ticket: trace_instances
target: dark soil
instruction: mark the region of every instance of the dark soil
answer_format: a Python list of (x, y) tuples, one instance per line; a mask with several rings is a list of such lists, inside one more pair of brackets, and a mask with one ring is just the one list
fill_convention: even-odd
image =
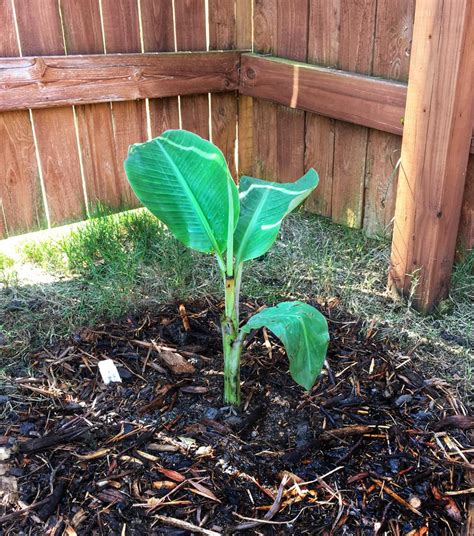
[[(222, 361), (219, 325), (220, 303), (196, 303), (163, 307), (161, 312), (77, 332), (70, 340), (31, 356), (32, 377), (11, 379), (0, 399), (3, 415), (0, 431), (0, 498), (0, 535), (98, 535), (265, 534), (374, 534), (407, 535), (468, 534), (469, 493), (454, 493), (472, 488), (474, 419), (445, 383), (423, 377), (412, 360), (374, 330), (342, 312), (336, 303), (320, 306), (329, 319), (331, 335), (328, 366), (309, 394), (293, 383), (287, 371), (287, 360), (278, 340), (260, 330), (248, 339), (242, 365), (242, 408), (236, 412), (222, 406)], [(105, 387), (96, 363), (112, 357), (123, 380)], [(173, 351), (179, 354), (195, 367), (195, 373), (173, 374)], [(245, 302), (242, 316), (250, 315), (259, 305)]]

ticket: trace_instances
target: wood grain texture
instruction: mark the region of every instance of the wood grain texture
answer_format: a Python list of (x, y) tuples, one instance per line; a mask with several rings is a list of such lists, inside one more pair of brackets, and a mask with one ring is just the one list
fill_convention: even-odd
[[(171, 52), (175, 51), (175, 40), (172, 2), (165, 0), (141, 0), (141, 17), (142, 23), (144, 52)], [(164, 98), (150, 98), (149, 105), (151, 136), (155, 137), (159, 135), (167, 129), (179, 129), (179, 105), (177, 97), (166, 97)]]
[(51, 56), (13, 59), (12, 58), (0, 59), (0, 79), (2, 83), (0, 90), (0, 110), (5, 111), (29, 108), (48, 108), (70, 104), (80, 105), (90, 103), (142, 99), (153, 97), (191, 94), (196, 91), (220, 92), (238, 89), (238, 69), (240, 54), (234, 51), (228, 52), (214, 52), (166, 54), (120, 54), (68, 56)]
[[(378, 78), (290, 61), (268, 56), (262, 56), (251, 54), (242, 54), (240, 88), (241, 94), (267, 99), (295, 108), (321, 114), (337, 119), (394, 133), (401, 134), (403, 127), (401, 120), (404, 113), (407, 88), (406, 84), (388, 81)], [(294, 90), (297, 85), (298, 91)]]
[[(33, 137), (29, 114), (26, 110), (0, 114), (0, 181), (0, 239), (10, 235), (36, 229), (44, 222), (44, 210)], [(14, 17), (11, 0), (0, 0), (0, 26), (2, 33), (0, 40), (0, 56), (14, 57), (20, 54), (15, 30)]]
[[(220, 95), (216, 94), (211, 95), (211, 131), (213, 143), (221, 149), (226, 159), (233, 178), (237, 181), (237, 168), (235, 151), (236, 147), (238, 103), (238, 92), (233, 92)], [(236, 17), (234, 0), (209, 0), (209, 45), (211, 50), (219, 50), (232, 49), (236, 47)]]
[(393, 285), (401, 293), (413, 292), (415, 306), (424, 311), (430, 311), (438, 301), (447, 295), (452, 267), (460, 218), (472, 129), (473, 102), (472, 95), (474, 64), (474, 2), (470, 0), (447, 2), (440, 0), (417, 0), (405, 120), (392, 247), (390, 279)]
[(458, 242), (461, 255), (474, 248), (474, 157), (472, 154), (469, 159), (465, 183), (458, 236)]
[[(253, 141), (253, 131), (254, 127), (253, 116), (253, 99), (239, 94), (238, 99), (238, 174), (239, 176), (252, 174), (254, 144)], [(236, 48), (252, 50), (252, 0), (240, 0), (235, 3), (236, 13)]]
[[(115, 154), (115, 142), (112, 118), (112, 113), (110, 103), (104, 103), (76, 106), (76, 114), (88, 203), (91, 210), (100, 202), (112, 208), (117, 208), (121, 206), (120, 172), (117, 168), (117, 160)], [(62, 0), (60, 4), (67, 54), (104, 54), (104, 49), (100, 15), (99, 0), (84, 0), (80, 2), (73, 0)], [(90, 96), (89, 89), (86, 94)]]
[[(277, 180), (284, 182), (293, 181), (304, 174), (305, 130), (305, 112), (279, 106), (277, 110), (277, 151), (278, 171)], [(305, 62), (307, 57), (308, 27), (308, 0), (293, 0), (290, 10), (286, 2), (277, 2), (277, 47), (276, 52), (279, 57)]]
[[(123, 167), (123, 163), (128, 153), (128, 149), (131, 144), (143, 142), (147, 140), (147, 121), (145, 100), (138, 101), (112, 102), (112, 109), (115, 141), (116, 167), (120, 174), (120, 190), (125, 204), (129, 207), (139, 206), (139, 202), (129, 186)], [(101, 0), (103, 23), (103, 28), (106, 53), (134, 53), (141, 52), (138, 3), (127, 0)]]
[[(395, 166), (400, 157), (401, 139), (397, 136), (372, 129), (369, 134), (366, 162), (364, 222), (364, 229), (368, 235), (391, 234), (395, 204), (397, 184), (397, 175)], [(374, 54), (372, 74), (376, 76), (382, 76), (387, 79), (397, 80), (406, 82), (408, 78), (409, 62), (413, 25), (415, 4), (415, 0), (378, 0)]]
[[(206, 50), (206, 21), (205, 4), (204, 0), (175, 0), (176, 33), (177, 43), (177, 49), (183, 51), (189, 51)], [(182, 122), (182, 128), (196, 133), (204, 138), (209, 139), (210, 134), (209, 129), (209, 99), (207, 94), (192, 96), (185, 96), (180, 99), (181, 118)], [(192, 31), (188, 31), (192, 25)]]
[[(368, 130), (363, 127), (340, 122), (335, 124), (335, 141), (333, 183), (332, 216), (333, 221), (352, 227), (361, 228), (363, 219), (365, 170), (365, 161), (367, 149)], [(339, 40), (337, 67), (344, 70), (364, 74), (370, 74), (372, 64), (376, 7), (376, 0), (341, 0), (340, 6)]]
[[(251, 175), (273, 181), (277, 180), (278, 174), (277, 143), (277, 104), (255, 98), (253, 102), (253, 151)], [(276, 53), (277, 45), (278, 19), (277, 0), (254, 0), (254, 35), (253, 48), (254, 52), (262, 54)], [(241, 79), (249, 73), (242, 64)]]
[[(53, 109), (33, 110), (32, 115), (48, 208), (50, 223), (54, 225), (81, 218), (85, 212), (85, 200), (81, 175), (80, 162), (73, 111), (72, 107), (62, 107)], [(53, 0), (28, 0), (15, 4), (22, 55), (63, 55), (65, 51), (58, 1)]]
[[(334, 143), (335, 123), (334, 119), (314, 114), (307, 113), (306, 118), (305, 155), (305, 169), (312, 167), (318, 171), (320, 178), (319, 185), (307, 200), (304, 207), (309, 211), (331, 218), (332, 210), (332, 198), (334, 158)], [(334, 67), (337, 63), (339, 41), (340, 0), (309, 0), (308, 49), (307, 62)]]

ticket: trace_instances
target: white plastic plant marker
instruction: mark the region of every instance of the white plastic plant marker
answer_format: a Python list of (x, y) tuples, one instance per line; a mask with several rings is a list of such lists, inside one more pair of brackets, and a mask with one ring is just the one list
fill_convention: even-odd
[(116, 366), (112, 359), (107, 359), (98, 362), (99, 371), (105, 384), (107, 385), (114, 382), (121, 382), (121, 378)]

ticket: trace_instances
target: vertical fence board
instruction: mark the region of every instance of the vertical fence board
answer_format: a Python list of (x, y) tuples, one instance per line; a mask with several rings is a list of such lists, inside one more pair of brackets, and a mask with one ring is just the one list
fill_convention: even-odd
[[(72, 107), (60, 107), (62, 108), (34, 110), (32, 114), (51, 225), (58, 224), (79, 218), (84, 214), (85, 204), (80, 166), (80, 162)], [(22, 55), (63, 55), (65, 51), (58, 2), (54, 0), (25, 0), (15, 4)]]
[[(88, 201), (90, 206), (94, 207), (99, 201), (110, 207), (117, 208), (122, 205), (123, 187), (117, 161), (111, 107), (109, 103), (100, 103), (75, 107)], [(62, 0), (60, 4), (66, 45), (67, 54), (100, 54), (104, 53), (102, 29), (100, 15), (99, 0), (82, 0), (80, 3), (74, 0)]]
[[(250, 97), (239, 95), (238, 106), (238, 170), (239, 175), (252, 175), (253, 149), (253, 99)], [(252, 0), (236, 0), (236, 45), (238, 49), (252, 49)]]
[[(227, 161), (231, 173), (235, 180), (237, 179), (235, 152), (236, 142), (238, 103), (238, 97), (237, 92), (227, 92), (227, 93), (211, 95), (211, 116), (212, 142), (221, 149)], [(209, 0), (209, 46), (211, 50), (236, 49), (236, 27), (235, 0)]]
[(472, 132), (472, 114), (474, 110), (472, 98), (474, 63), (474, 0), (462, 0), (447, 2), (440, 0), (417, 0), (412, 53), (407, 99), (392, 247), (390, 278), (396, 289), (405, 294), (412, 293), (415, 306), (424, 311), (430, 311), (448, 292), (462, 205)]
[[(272, 180), (277, 180), (278, 172), (277, 145), (277, 105), (267, 101), (256, 99), (253, 102), (253, 140), (254, 146), (252, 172), (256, 177)], [(264, 54), (275, 53), (277, 45), (277, 0), (254, 0), (254, 38), (253, 47), (255, 52)]]
[[(294, 180), (304, 174), (305, 123), (305, 112), (280, 106), (277, 109), (277, 150), (278, 172), (277, 180), (284, 182)], [(277, 21), (277, 55), (289, 59), (306, 62), (307, 56), (308, 26), (308, 0), (293, 0), (290, 10), (285, 2), (278, 2)]]
[[(172, 2), (168, 0), (141, 0), (141, 12), (143, 35), (144, 52), (170, 52), (175, 50), (175, 40)], [(152, 137), (156, 137), (166, 130), (179, 128), (179, 106), (177, 97), (168, 97), (170, 98), (149, 99), (149, 105), (151, 133)]]
[[(397, 175), (394, 168), (400, 156), (401, 137), (375, 130), (370, 130), (368, 144), (366, 168), (366, 184), (364, 218), (364, 229), (368, 235), (385, 234), (391, 230), (391, 223), (394, 215), (397, 181)], [(378, 0), (373, 67), (371, 74), (389, 79), (404, 81), (408, 80), (409, 58), (412, 37), (415, 0)]]
[[(13, 111), (0, 114), (0, 235), (0, 239), (13, 233), (30, 231), (38, 227), (44, 220), (44, 211), (32, 130), (28, 111)], [(16, 35), (13, 10), (11, 0), (0, 0), (0, 26), (2, 33), (0, 39), (0, 56), (7, 57), (20, 56)]]
[[(121, 185), (124, 201), (128, 207), (134, 207), (140, 205), (128, 184), (123, 167), (123, 162), (127, 155), (129, 146), (134, 143), (144, 142), (147, 138), (147, 128), (146, 107), (145, 100), (137, 101), (113, 102), (112, 108), (115, 144), (116, 148), (116, 167), (120, 174)], [(129, 0), (102, 0), (102, 6), (103, 24), (106, 53), (127, 53), (140, 52), (141, 50), (138, 4)]]
[[(187, 51), (206, 50), (206, 21), (205, 4), (204, 0), (175, 0), (176, 32), (178, 50)], [(204, 138), (209, 138), (209, 99), (207, 94), (203, 95), (191, 96), (184, 96), (180, 98), (181, 108), (181, 112), (182, 128), (196, 133)], [(190, 24), (192, 24), (192, 31), (190, 31)]]
[[(362, 226), (364, 202), (365, 164), (367, 150), (368, 128), (341, 122), (337, 122), (335, 126), (335, 141), (332, 206), (332, 217), (335, 222), (358, 228)], [(376, 0), (341, 0), (339, 45), (337, 66), (344, 70), (366, 74), (370, 74), (372, 63), (376, 6)]]
[(469, 159), (467, 171), (463, 198), (463, 202), (461, 210), (461, 216), (458, 235), (461, 254), (474, 248), (474, 155), (471, 154)]
[[(320, 178), (320, 183), (305, 204), (305, 208), (310, 211), (328, 217), (332, 216), (332, 199), (334, 158), (334, 141), (335, 121), (329, 118), (308, 113), (306, 114), (305, 169), (313, 167), (318, 171)], [(308, 62), (334, 67), (337, 63), (339, 42), (340, 0), (310, 0), (308, 43)]]

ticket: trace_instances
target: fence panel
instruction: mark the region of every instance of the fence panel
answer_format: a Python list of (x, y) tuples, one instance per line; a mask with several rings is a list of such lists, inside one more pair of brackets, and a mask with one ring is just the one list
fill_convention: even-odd
[[(175, 19), (176, 29), (177, 49), (181, 51), (189, 51), (206, 50), (207, 46), (206, 39), (206, 12), (204, 0), (175, 0)], [(183, 129), (192, 131), (207, 139), (210, 137), (209, 126), (209, 98), (207, 94), (192, 96), (184, 96), (180, 98), (181, 125)], [(192, 31), (190, 31), (190, 21), (192, 21)]]
[[(146, 141), (147, 137), (147, 117), (145, 100), (134, 101), (114, 102), (112, 107), (116, 155), (116, 168), (122, 185), (123, 201), (128, 208), (140, 205), (129, 185), (124, 172), (123, 163), (128, 153), (128, 149), (131, 144)], [(101, 0), (105, 49), (107, 53), (126, 53), (141, 52), (140, 25), (139, 19), (138, 4), (129, 0)]]
[[(369, 134), (366, 169), (366, 183), (364, 217), (364, 229), (369, 235), (386, 234), (391, 231), (395, 205), (397, 186), (397, 174), (395, 168), (397, 162), (400, 157), (401, 137), (395, 135), (372, 129)], [(415, 0), (378, 0), (375, 36), (375, 44), (372, 74), (393, 80), (408, 81), (408, 76), (410, 52), (414, 18)]]
[[(62, 108), (34, 110), (31, 113), (47, 203), (47, 208), (50, 224), (54, 225), (81, 218), (85, 213), (86, 203), (82, 180), (79, 151), (75, 128), (74, 112), (72, 107), (60, 107)], [(16, 14), (21, 51), (22, 55), (65, 55), (65, 49), (58, 2), (54, 0), (28, 0), (14, 3), (18, 8)]]
[[(212, 140), (223, 150), (234, 176), (245, 173), (279, 181), (293, 180), (310, 167), (318, 169), (322, 183), (306, 203), (306, 209), (350, 226), (362, 227), (371, 235), (389, 231), (394, 212), (397, 174), (392, 172), (399, 157), (401, 138), (395, 135), (231, 92), (145, 99), (139, 92), (140, 100), (4, 112), (0, 116), (2, 170), (0, 180), (0, 237), (82, 218), (88, 203), (93, 205), (100, 201), (112, 207), (130, 208), (138, 204), (125, 178), (123, 163), (129, 144), (142, 141), (169, 128), (186, 128)], [(234, 49), (252, 47), (255, 52), (402, 81), (407, 81), (415, 0), (272, 0), (66, 0), (0, 0), (0, 56), (100, 54)], [(472, 248), (473, 164), (471, 155), (459, 233), (462, 245)], [(292, 70), (293, 100), (301, 99), (297, 68)], [(238, 136), (238, 170), (236, 158)]]
[[(368, 132), (368, 128), (341, 122), (336, 122), (335, 129), (335, 141), (332, 204), (332, 218), (335, 222), (344, 224), (350, 227), (361, 227), (363, 219), (364, 197), (364, 186)], [(364, 74), (370, 74), (371, 68), (374, 43), (374, 32), (376, 8), (376, 0), (342, 0), (340, 10), (338, 60), (337, 67), (344, 70)]]
[[(237, 179), (237, 173), (235, 153), (237, 126), (238, 100), (237, 92), (230, 92), (226, 93), (210, 95), (211, 103), (211, 139), (222, 151), (228, 163), (232, 176)], [(235, 0), (209, 0), (209, 48), (213, 50), (236, 49), (236, 23)]]
[[(173, 10), (173, 6), (172, 2), (165, 0), (141, 0), (141, 16), (143, 32), (143, 38), (144, 52), (170, 52), (175, 51), (175, 36)], [(149, 109), (151, 137), (156, 137), (166, 130), (179, 128), (179, 108), (178, 97), (166, 97), (166, 98), (149, 99)]]
[[(82, 163), (88, 204), (93, 208), (99, 201), (110, 207), (117, 208), (123, 206), (123, 198), (125, 194), (125, 184), (122, 177), (116, 150), (112, 112), (110, 103), (85, 104), (75, 107), (79, 140), (81, 149)], [(84, 0), (79, 3), (74, 0), (63, 0), (60, 4), (66, 44), (66, 50), (68, 54), (104, 54), (104, 39), (101, 20), (99, 0)]]
[[(313, 167), (317, 170), (320, 176), (320, 184), (307, 201), (305, 206), (307, 210), (328, 217), (332, 217), (332, 201), (334, 158), (334, 143), (335, 121), (330, 118), (308, 113), (306, 120), (306, 136), (305, 165), (306, 169)], [(339, 40), (340, 7), (339, 2), (334, 3), (323, 0), (310, 0), (309, 28), (308, 39), (308, 62), (327, 66), (336, 65), (338, 56)]]
[[(0, 240), (15, 231), (26, 232), (45, 226), (45, 214), (39, 174), (29, 112), (21, 110), (0, 113), (0, 160), (2, 167), (0, 178)], [(20, 55), (16, 34), (13, 7), (10, 0), (0, 0), (0, 27), (2, 31), (0, 39), (0, 56), (11, 57)]]

